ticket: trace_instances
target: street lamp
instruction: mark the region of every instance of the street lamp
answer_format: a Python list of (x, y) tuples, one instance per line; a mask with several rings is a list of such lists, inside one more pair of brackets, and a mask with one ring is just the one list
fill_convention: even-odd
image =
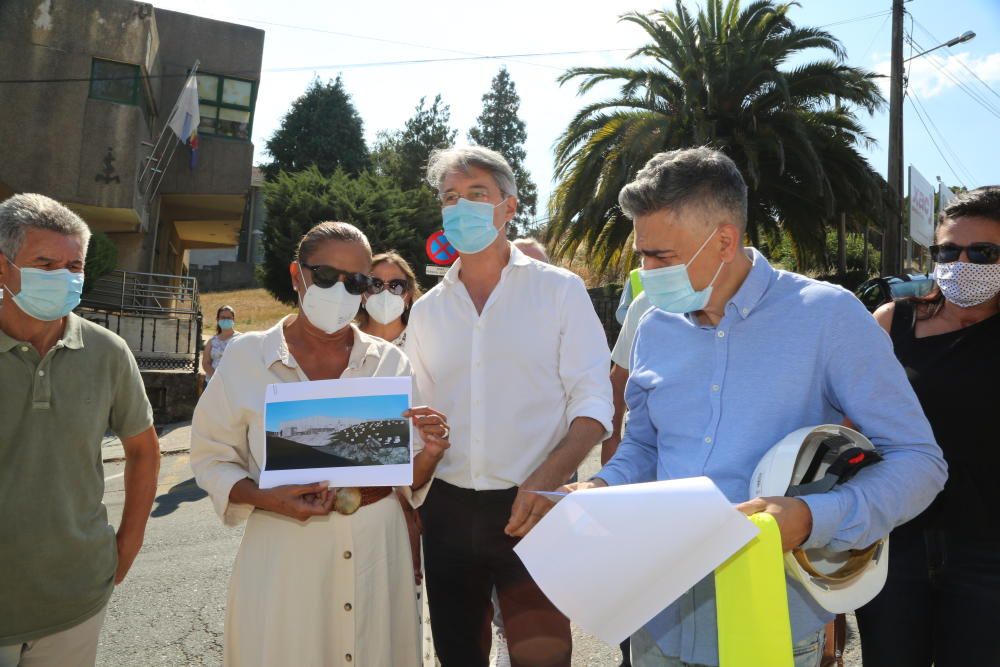
[(909, 61), (941, 48), (954, 46), (971, 40), (977, 35), (971, 30), (944, 43), (903, 60), (903, 36), (904, 0), (892, 0), (892, 37), (888, 158), (887, 181), (896, 206), (896, 212), (890, 220), (885, 230), (882, 245), (881, 272), (884, 276), (902, 273), (902, 251), (903, 227), (902, 216), (903, 194), (903, 86), (904, 64)]
[(937, 46), (912, 56), (904, 60), (904, 63), (922, 56), (941, 48), (947, 47), (951, 47), (970, 41), (976, 37), (976, 33), (972, 31), (966, 31), (965, 33)]

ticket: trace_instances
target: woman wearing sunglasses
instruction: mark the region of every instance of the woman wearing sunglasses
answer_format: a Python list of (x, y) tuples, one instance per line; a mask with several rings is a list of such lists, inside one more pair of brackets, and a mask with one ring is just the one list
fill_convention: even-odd
[[(359, 229), (345, 223), (325, 222), (313, 227), (301, 240), (289, 273), (301, 308), (268, 331), (244, 334), (232, 343), (195, 412), (192, 428), (191, 462), (198, 484), (208, 493), (225, 525), (247, 522), (230, 581), (224, 639), (224, 665), (243, 667), (286, 665), (316, 666), (345, 665), (415, 667), (421, 663), (417, 612), (409, 540), (404, 514), (390, 487), (328, 489), (326, 483), (260, 489), (257, 484), (265, 446), (263, 415), (265, 394), (268, 384), (344, 378), (411, 375), (410, 362), (395, 345), (361, 332), (352, 322), (370, 285), (371, 253), (368, 241)], [(438, 461), (448, 447), (449, 429), (444, 415), (424, 406), (406, 412), (421, 435), (423, 448), (415, 441), (413, 485), (401, 490), (410, 503), (420, 504)]]
[(1000, 664), (1000, 635), (995, 628), (1000, 602), (1000, 452), (995, 426), (1000, 360), (1000, 187), (993, 186), (960, 194), (943, 211), (931, 251), (935, 263), (936, 289), (925, 297), (899, 300), (876, 310), (875, 317), (890, 334), (896, 355), (906, 370), (949, 466), (949, 478), (942, 492), (925, 512), (892, 532), (888, 580), (881, 594), (858, 612), (864, 667), (943, 667)]
[(372, 261), (371, 285), (362, 302), (362, 309), (358, 316), (359, 327), (366, 333), (381, 338), (401, 347), (405, 340), (405, 333), (409, 311), (412, 305), (422, 294), (413, 269), (406, 260), (394, 251), (390, 251), (375, 256)]

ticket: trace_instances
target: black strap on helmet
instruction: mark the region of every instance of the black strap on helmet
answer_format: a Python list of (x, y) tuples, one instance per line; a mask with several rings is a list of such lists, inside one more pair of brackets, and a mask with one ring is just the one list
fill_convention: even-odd
[(803, 482), (789, 487), (785, 496), (794, 497), (827, 492), (850, 479), (862, 469), (883, 459), (880, 453), (874, 450), (863, 449), (859, 447), (851, 447), (840, 452), (828, 468), (824, 476), (817, 480), (813, 480), (824, 457), (830, 452), (852, 442), (842, 435), (834, 435), (823, 440), (818, 448), (803, 477)]

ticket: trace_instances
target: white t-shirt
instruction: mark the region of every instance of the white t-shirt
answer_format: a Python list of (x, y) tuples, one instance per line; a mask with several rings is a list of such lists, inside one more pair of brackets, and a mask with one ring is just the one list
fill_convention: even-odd
[(652, 306), (645, 291), (643, 291), (631, 302), (622, 327), (611, 354), (612, 361), (621, 368), (629, 370), (631, 351), (638, 325), (643, 316)]

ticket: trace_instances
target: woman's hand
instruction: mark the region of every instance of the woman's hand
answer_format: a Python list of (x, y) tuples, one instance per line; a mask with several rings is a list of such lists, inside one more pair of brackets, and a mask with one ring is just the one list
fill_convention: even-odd
[(411, 419), (413, 425), (417, 428), (424, 443), (424, 452), (435, 460), (439, 460), (450, 446), (449, 438), (450, 432), (445, 415), (429, 407), (419, 406), (410, 409), (403, 413), (403, 417)]
[(264, 509), (296, 519), (300, 521), (305, 521), (313, 516), (325, 516), (331, 512), (333, 504), (333, 495), (328, 489), (328, 482), (323, 482), (305, 485), (287, 485), (261, 490), (261, 503), (257, 505)]

